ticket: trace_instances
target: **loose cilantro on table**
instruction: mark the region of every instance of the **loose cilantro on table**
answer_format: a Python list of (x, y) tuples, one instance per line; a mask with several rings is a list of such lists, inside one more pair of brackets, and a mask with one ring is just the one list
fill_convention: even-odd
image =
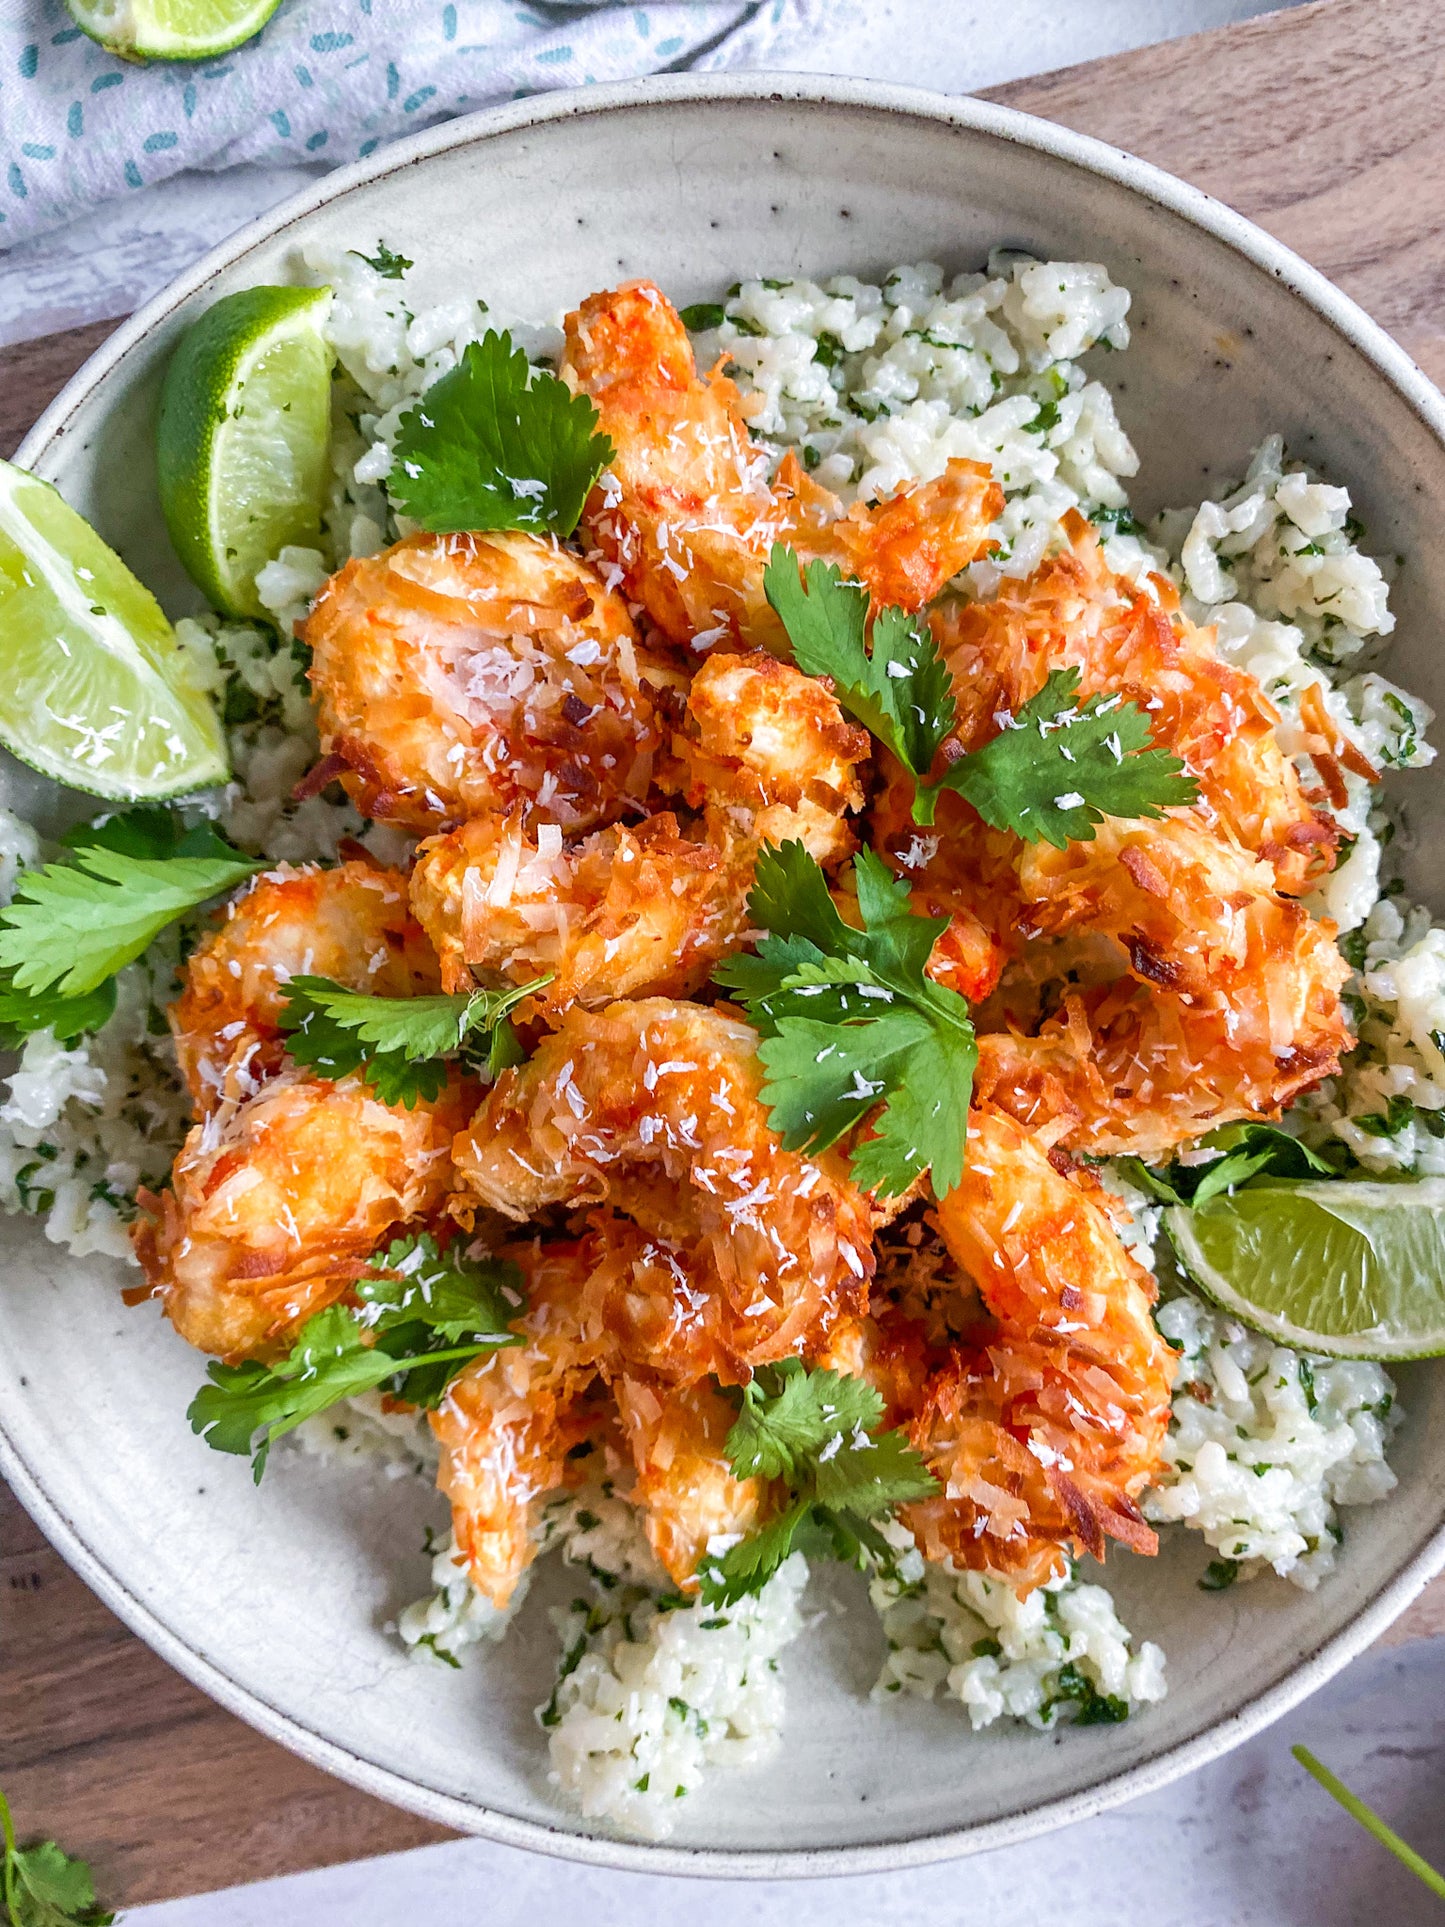
[(207, 1379), (187, 1410), (192, 1429), (216, 1450), (251, 1456), (256, 1483), (262, 1479), (271, 1444), (298, 1425), (340, 1401), (381, 1386), (412, 1405), (434, 1407), (459, 1369), (483, 1352), (522, 1342), (507, 1327), (523, 1304), (520, 1273), (513, 1266), (493, 1260), (473, 1261), (454, 1251), (443, 1254), (428, 1234), (395, 1241), (356, 1284), (357, 1307), (334, 1305), (306, 1320), (287, 1356), (273, 1363), (210, 1364)]
[(898, 1505), (928, 1498), (938, 1487), (902, 1431), (878, 1431), (884, 1410), (882, 1396), (864, 1381), (789, 1359), (760, 1369), (741, 1395), (741, 1410), (724, 1446), (732, 1469), (738, 1479), (756, 1478), (783, 1487), (782, 1504), (764, 1525), (700, 1569), (701, 1597), (705, 1605), (723, 1608), (761, 1590), (795, 1549), (864, 1566), (871, 1559), (887, 1560), (891, 1550), (873, 1521), (891, 1514)]
[(1147, 719), (1131, 701), (1105, 694), (1078, 706), (1079, 670), (1072, 668), (1051, 672), (1044, 687), (981, 748), (960, 755), (934, 780), (929, 772), (958, 722), (949, 675), (927, 623), (893, 607), (880, 610), (866, 639), (868, 594), (860, 583), (845, 581), (836, 567), (814, 561), (804, 570), (793, 550), (777, 545), (764, 575), (765, 591), (789, 636), (795, 660), (805, 673), (832, 677), (841, 704), (887, 746), (915, 779), (914, 819), (925, 826), (933, 821), (939, 792), (952, 789), (965, 797), (989, 826), (1062, 848), (1072, 841), (1088, 841), (1105, 816), (1156, 818), (1168, 807), (1196, 801), (1197, 785), (1179, 759), (1153, 746)]
[(1445, 1899), (1445, 1877), (1387, 1825), (1369, 1806), (1355, 1795), (1302, 1744), (1291, 1747), (1292, 1755), (1332, 1798), (1439, 1898)]
[(388, 489), (399, 508), (431, 532), (521, 530), (567, 537), (576, 528), (587, 494), (615, 452), (608, 436), (596, 432), (599, 415), (588, 397), (573, 394), (554, 374), (534, 373), (507, 333), (488, 332), (481, 343), (469, 343), (459, 364), (434, 383), (400, 421)]
[(10, 1927), (109, 1927), (117, 1915), (97, 1904), (90, 1868), (85, 1861), (69, 1856), (51, 1839), (23, 1849), (19, 1848), (9, 1803), (0, 1792), (0, 1824), (4, 1845), (3, 1896), (5, 1917)]
[(446, 1059), (462, 1051), (471, 1037), (483, 1039), (491, 1074), (517, 1060), (516, 1037), (507, 1020), (510, 1010), (551, 981), (551, 974), (499, 991), (478, 989), (468, 994), (391, 998), (353, 992), (328, 977), (296, 976), (287, 983), (281, 1026), (288, 1034), (287, 1050), (295, 1060), (332, 1079), (360, 1070), (382, 1103), (414, 1108), (419, 1099), (435, 1100), (446, 1082)]
[(208, 823), (188, 832), (167, 812), (147, 807), (69, 833), (74, 859), (21, 873), (12, 903), (0, 912), (0, 1022), (14, 1034), (51, 1026), (61, 1038), (74, 1037), (104, 1021), (114, 1004), (113, 976), (142, 953), (168, 925), (266, 867), (229, 846)]
[(761, 1095), (786, 1149), (817, 1151), (837, 1141), (872, 1112), (872, 1135), (852, 1145), (852, 1172), (859, 1185), (885, 1196), (899, 1196), (926, 1170), (939, 1196), (961, 1181), (968, 1108), (977, 1053), (966, 1001), (924, 975), (928, 957), (947, 920), (919, 918), (910, 912), (908, 890), (873, 852), (863, 851), (853, 867), (862, 929), (844, 923), (833, 903), (822, 871), (799, 842), (761, 852), (748, 905), (751, 922), (765, 932), (754, 955), (736, 955), (719, 966), (713, 980), (739, 994), (762, 1037), (758, 1052), (766, 1073)]
[(1118, 1157), (1111, 1161), (1137, 1187), (1165, 1203), (1199, 1208), (1220, 1194), (1237, 1188), (1260, 1176), (1295, 1179), (1336, 1176), (1340, 1173), (1325, 1157), (1280, 1128), (1255, 1120), (1221, 1126), (1200, 1139), (1192, 1149), (1217, 1151), (1220, 1155), (1208, 1161), (1186, 1164), (1177, 1161), (1162, 1169), (1151, 1168), (1135, 1156)]
[(376, 254), (370, 257), (360, 250), (347, 250), (369, 266), (382, 278), (398, 281), (414, 264), (412, 260), (390, 249), (384, 241), (378, 240)]

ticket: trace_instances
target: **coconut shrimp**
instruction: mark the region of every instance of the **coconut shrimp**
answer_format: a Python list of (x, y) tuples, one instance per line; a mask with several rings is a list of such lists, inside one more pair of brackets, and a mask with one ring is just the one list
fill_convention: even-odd
[(337, 775), (362, 813), (425, 834), (481, 812), (522, 809), (539, 822), (584, 830), (643, 806), (660, 740), (653, 692), (672, 672), (641, 647), (626, 607), (585, 561), (548, 539), (511, 534), (412, 535), (381, 554), (348, 562), (325, 586), (305, 626), (324, 758), (318, 771)]
[(721, 641), (788, 654), (785, 636), (764, 595), (763, 572), (774, 543), (790, 543), (803, 557), (830, 560), (867, 584), (876, 603), (920, 608), (984, 549), (1003, 500), (986, 467), (955, 460), (940, 477), (879, 504), (848, 509), (808, 477), (790, 454), (770, 483), (767, 455), (749, 438), (737, 387), (720, 373), (701, 378), (687, 332), (677, 312), (653, 284), (641, 281), (592, 297), (567, 319), (562, 375), (574, 389), (591, 397), (617, 452), (587, 508), (586, 528), (612, 573), (672, 641), (701, 649)]
[(980, 1076), (993, 1079), (994, 1103), (1031, 1123), (1046, 1112), (1072, 1118), (1062, 1140), (1073, 1150), (1158, 1156), (1219, 1123), (1251, 1116), (1276, 1116), (1298, 1093), (1334, 1072), (1350, 1038), (1339, 993), (1349, 973), (1334, 941), (1334, 926), (1276, 891), (1271, 867), (1203, 825), (1197, 812), (1180, 812), (1158, 823), (1108, 819), (1088, 843), (1028, 845), (974, 823), (952, 858), (955, 879), (970, 870), (967, 901), (956, 899), (967, 932), (991, 919), (995, 957), (1007, 947), (1015, 960), (978, 1022), (988, 1032)]
[(835, 1152), (808, 1158), (782, 1149), (767, 1122), (753, 1030), (713, 1009), (645, 998), (593, 1013), (573, 1009), (525, 1064), (502, 1075), (453, 1149), (462, 1192), (451, 1207), (463, 1219), (479, 1203), (521, 1221), (554, 1204), (607, 1203), (663, 1243), (685, 1251), (703, 1302), (677, 1341), (735, 1381), (763, 1362), (805, 1352), (822, 1342), (835, 1320), (862, 1311), (872, 1268), (870, 1207)]
[[(1058, 1169), (1049, 1154), (1050, 1133), (1033, 1133), (987, 1107), (970, 1114), (968, 1163), (962, 1184), (935, 1207), (938, 1230), (962, 1274), (964, 1332), (942, 1343), (905, 1309), (878, 1308), (877, 1317), (852, 1330), (833, 1356), (876, 1384), (893, 1424), (903, 1424), (942, 1487), (937, 1496), (904, 1508), (902, 1515), (926, 1557), (1006, 1576), (1021, 1593), (1062, 1572), (1067, 1555), (1085, 1551), (1102, 1558), (1108, 1538), (1146, 1554), (1157, 1550), (1156, 1536), (1139, 1515), (1136, 1498), (1156, 1473), (1168, 1423), (1175, 1356), (1152, 1324), (1153, 1279), (1124, 1251), (1093, 1179)], [(966, 1296), (976, 1287), (984, 1316), (971, 1313)]]
[(999, 714), (1013, 714), (1041, 690), (1050, 671), (1072, 667), (1080, 671), (1080, 700), (1115, 694), (1145, 710), (1154, 742), (1181, 758), (1198, 781), (1203, 809), (1224, 835), (1271, 866), (1276, 888), (1294, 895), (1312, 887), (1332, 863), (1336, 832), (1306, 801), (1297, 771), (1277, 740), (1280, 714), (1253, 676), (1226, 663), (1217, 652), (1212, 629), (1199, 629), (1182, 614), (1173, 584), (1155, 576), (1148, 592), (1110, 570), (1094, 529), (1072, 512), (1066, 524), (1072, 545), (1020, 583), (1006, 579), (988, 602), (945, 602), (930, 619), (949, 668), (959, 709), (958, 738), (969, 749), (997, 733)]
[(229, 903), (223, 924), (199, 945), (186, 962), (182, 995), (170, 1006), (169, 1019), (183, 1075), (200, 1114), (212, 1109), (224, 1096), (247, 1096), (282, 1065), (285, 986), (294, 975), (327, 975), (354, 991), (393, 997), (432, 993), (441, 988), (437, 961), (422, 931), (409, 912), (407, 878), (365, 860), (350, 860), (330, 869), (282, 865), (258, 879)]
[(527, 1285), (527, 1309), (513, 1327), (523, 1342), (475, 1361), (454, 1381), (430, 1422), (443, 1452), (437, 1482), (452, 1504), (455, 1536), (475, 1584), (496, 1605), (505, 1607), (539, 1548), (539, 1522), (544, 1500), (576, 1478), (575, 1453), (617, 1421), (636, 1473), (635, 1499), (655, 1555), (676, 1584), (689, 1586), (712, 1539), (749, 1530), (758, 1515), (760, 1492), (755, 1482), (734, 1479), (723, 1448), (735, 1409), (708, 1381), (680, 1386), (653, 1373), (628, 1339), (636, 1334), (587, 1316), (600, 1302), (594, 1281), (600, 1267), (612, 1275), (600, 1294), (607, 1299), (620, 1276), (649, 1263), (643, 1234), (621, 1221), (600, 1225), (580, 1241), (504, 1249), (522, 1266)]
[(596, 1353), (580, 1341), (565, 1308), (579, 1265), (579, 1246), (563, 1242), (553, 1246), (508, 1248), (505, 1255), (520, 1265), (526, 1282), (528, 1309), (512, 1326), (523, 1342), (479, 1357), (453, 1380), (429, 1421), (441, 1449), (438, 1486), (451, 1503), (455, 1538), (476, 1587), (498, 1607), (505, 1607), (539, 1548), (538, 1531), (542, 1502), (567, 1482), (571, 1454), (590, 1439), (603, 1414), (587, 1397), (597, 1381)]
[(759, 652), (747, 657), (713, 656), (703, 664), (689, 691), (685, 724), (674, 737), (667, 773), (703, 817), (684, 831), (672, 813), (656, 815), (634, 829), (612, 826), (568, 846), (554, 825), (527, 830), (519, 819), (479, 818), (423, 846), (411, 883), (414, 911), (437, 949), (447, 990), (469, 989), (479, 975), (523, 983), (549, 971), (554, 979), (525, 1010), (551, 1019), (575, 1002), (595, 1008), (627, 995), (688, 996), (703, 986), (717, 962), (740, 944), (748, 930), (747, 899), (760, 846), (799, 837), (820, 861), (832, 868), (854, 847), (846, 816), (864, 800), (856, 770), (868, 757), (869, 737), (846, 722), (835, 698), (823, 684)]
[(846, 820), (864, 802), (859, 773), (872, 752), (868, 733), (847, 721), (830, 685), (760, 651), (743, 656), (713, 654), (703, 663), (688, 692), (685, 729), (672, 742), (678, 778), (690, 807), (707, 810), (713, 840), (723, 844), (731, 833), (758, 846), (798, 839), (825, 869), (834, 870), (857, 847)]
[(380, 1104), (357, 1074), (332, 1083), (292, 1068), (284, 1070), (244, 1102), (223, 1104), (190, 1132), (175, 1162), (171, 1188), (160, 1197), (147, 1196), (135, 1230), (135, 1248), (153, 1294), (181, 1335), (198, 1348), (232, 1360), (285, 1351), (305, 1320), (343, 1296), (389, 1231), (438, 1210), (452, 1183), (451, 1142), (476, 1100), (476, 1085), (458, 1079), (434, 1102), (420, 1101), (412, 1110)]
[(482, 817), (424, 845), (410, 884), (416, 915), (435, 943), (447, 991), (469, 991), (480, 978), (524, 983), (550, 972), (553, 980), (520, 1009), (523, 1021), (535, 1014), (551, 1019), (575, 1003), (596, 1006), (643, 993), (686, 996), (704, 984), (718, 959), (736, 947), (746, 929), (745, 901), (752, 873), (751, 851), (740, 846), (724, 849), (680, 830), (676, 817), (664, 812), (635, 827), (611, 826), (568, 846), (554, 825), (528, 832), (517, 818)]

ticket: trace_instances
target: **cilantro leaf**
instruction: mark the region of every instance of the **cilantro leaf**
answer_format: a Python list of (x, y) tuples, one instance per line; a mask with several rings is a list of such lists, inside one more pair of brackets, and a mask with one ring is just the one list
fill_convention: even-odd
[(136, 857), (97, 840), (78, 848), (73, 863), (59, 863), (22, 873), (12, 903), (0, 912), (0, 969), (17, 990), (31, 992), (57, 990), (72, 998), (93, 991), (138, 956), (173, 921), (266, 868), (211, 834), (221, 854)]
[(1277, 1126), (1252, 1120), (1221, 1126), (1200, 1139), (1191, 1151), (1214, 1150), (1222, 1155), (1206, 1161), (1175, 1161), (1161, 1170), (1151, 1168), (1135, 1157), (1120, 1157), (1112, 1160), (1130, 1182), (1162, 1202), (1198, 1208), (1223, 1192), (1239, 1188), (1258, 1176), (1298, 1179), (1341, 1175), (1333, 1164), (1310, 1147)]
[(471, 1034), (494, 1032), (513, 1008), (551, 980), (551, 974), (498, 992), (481, 989), (462, 994), (390, 998), (349, 991), (332, 978), (299, 975), (288, 982), (280, 1024), (288, 1034), (288, 1050), (295, 1060), (334, 1080), (359, 1070), (382, 1103), (413, 1108), (419, 1099), (435, 1100), (447, 1080), (444, 1059), (459, 1052)]
[(797, 666), (807, 675), (831, 677), (841, 704), (890, 749), (916, 778), (924, 777), (957, 718), (949, 673), (927, 624), (892, 606), (881, 610), (873, 625), (871, 654), (865, 640), (870, 595), (861, 583), (844, 580), (837, 566), (814, 560), (804, 570), (794, 550), (775, 544), (764, 574), (765, 594), (788, 634)]
[(430, 1232), (400, 1237), (372, 1259), (372, 1269), (357, 1282), (356, 1294), (365, 1309), (362, 1320), (376, 1330), (392, 1329), (406, 1322), (420, 1321), (449, 1342), (485, 1336), (498, 1345), (516, 1343), (507, 1329), (523, 1304), (522, 1274), (509, 1262), (470, 1260), (454, 1245), (443, 1254)]
[(194, 1431), (216, 1450), (252, 1457), (254, 1479), (259, 1483), (274, 1440), (338, 1402), (383, 1385), (414, 1405), (435, 1405), (460, 1367), (485, 1351), (521, 1342), (507, 1327), (523, 1306), (520, 1274), (511, 1265), (468, 1261), (451, 1251), (443, 1255), (425, 1234), (396, 1241), (372, 1261), (373, 1270), (356, 1283), (357, 1308), (334, 1304), (306, 1321), (287, 1356), (270, 1364), (251, 1359), (235, 1366), (214, 1362), (186, 1414)]
[(883, 1414), (883, 1399), (866, 1381), (820, 1369), (809, 1373), (797, 1359), (760, 1369), (742, 1393), (742, 1407), (725, 1443), (731, 1467), (738, 1478), (796, 1478), (800, 1469), (842, 1431), (876, 1424)]
[(1166, 807), (1195, 802), (1199, 788), (1179, 759), (1153, 746), (1146, 716), (1132, 703), (1113, 696), (1097, 696), (1080, 708), (1075, 702), (1080, 680), (1078, 668), (1051, 671), (1043, 689), (1020, 709), (1012, 724), (977, 750), (961, 756), (933, 786), (921, 786), (915, 796), (914, 816), (921, 823), (932, 822), (937, 792), (949, 788), (964, 796), (992, 828), (1011, 831), (1030, 842), (1047, 841), (1061, 850), (1071, 841), (1092, 841), (1097, 824), (1107, 816), (1158, 818)]
[(588, 492), (615, 452), (609, 437), (597, 434), (598, 412), (587, 397), (573, 394), (554, 374), (530, 372), (525, 353), (515, 348), (509, 335), (489, 331), (481, 343), (469, 343), (458, 365), (430, 386), (417, 404), (401, 418), (388, 488), (399, 509), (433, 532), (521, 530), (567, 537), (576, 528)]
[(5, 1915), (11, 1927), (109, 1927), (117, 1916), (97, 1904), (89, 1864), (65, 1854), (53, 1840), (22, 1849), (18, 1847), (11, 1811), (4, 1795), (0, 1793), (0, 1825), (4, 1842), (3, 1891)]
[(855, 1180), (885, 1196), (899, 1196), (927, 1169), (937, 1195), (956, 1187), (962, 1176), (968, 1106), (977, 1054), (966, 1002), (925, 977), (925, 965), (947, 920), (916, 917), (908, 907), (908, 889), (873, 852), (862, 851), (853, 868), (863, 929), (845, 923), (833, 903), (821, 870), (799, 842), (762, 851), (749, 901), (749, 919), (765, 931), (754, 957), (730, 957), (714, 972), (714, 981), (739, 993), (762, 1037), (758, 1052), (766, 1073), (761, 1095), (786, 1149), (823, 1150), (869, 1117), (873, 1133), (852, 1147)]
[(39, 1030), (51, 1030), (58, 1042), (66, 1043), (100, 1029), (114, 1012), (117, 994), (113, 977), (79, 996), (66, 996), (54, 991), (30, 992), (17, 989), (12, 977), (0, 978), (0, 1048), (17, 1050), (25, 1037)]
[(884, 1410), (882, 1397), (866, 1381), (789, 1359), (759, 1369), (741, 1395), (741, 1409), (724, 1447), (735, 1476), (781, 1482), (786, 1490), (777, 1511), (761, 1527), (699, 1569), (704, 1604), (729, 1606), (761, 1589), (795, 1549), (860, 1565), (888, 1557), (887, 1543), (869, 1521), (890, 1514), (898, 1505), (930, 1496), (938, 1488), (920, 1456), (900, 1431), (877, 1432)]
[(205, 820), (189, 829), (175, 812), (161, 805), (142, 805), (90, 822), (75, 825), (60, 839), (73, 852), (99, 847), (139, 859), (159, 860), (175, 856), (228, 860), (240, 854), (218, 834), (211, 822)]
[(347, 250), (367, 264), (383, 279), (398, 280), (414, 265), (413, 261), (392, 250), (379, 238), (376, 256), (369, 256), (359, 250)]

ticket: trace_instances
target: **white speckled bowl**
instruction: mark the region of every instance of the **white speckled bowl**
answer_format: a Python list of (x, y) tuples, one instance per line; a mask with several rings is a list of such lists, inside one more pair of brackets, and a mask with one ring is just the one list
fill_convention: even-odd
[[(546, 1695), (555, 1646), (537, 1595), (504, 1648), (475, 1657), (461, 1675), (408, 1665), (382, 1625), (424, 1586), (419, 1489), (279, 1455), (259, 1492), (244, 1463), (209, 1452), (183, 1421), (200, 1363), (151, 1309), (125, 1310), (116, 1267), (66, 1257), (26, 1222), (0, 1222), (5, 1278), (0, 1343), (0, 1468), (78, 1573), (145, 1639), (207, 1692), (276, 1739), (357, 1785), (454, 1827), (605, 1864), (679, 1872), (771, 1876), (888, 1868), (1007, 1843), (1149, 1790), (1221, 1753), (1304, 1697), (1375, 1637), (1445, 1559), (1445, 1366), (1401, 1372), (1409, 1418), (1393, 1454), (1401, 1486), (1389, 1504), (1352, 1514), (1339, 1572), (1313, 1596), (1271, 1580), (1216, 1596), (1197, 1590), (1203, 1545), (1175, 1537), (1157, 1563), (1116, 1554), (1108, 1571), (1127, 1625), (1168, 1650), (1171, 1696), (1119, 1728), (971, 1735), (959, 1707), (868, 1703), (880, 1638), (859, 1586), (838, 1574), (814, 1582), (830, 1613), (788, 1656), (789, 1724), (783, 1751), (764, 1769), (716, 1776), (683, 1810), (674, 1843), (644, 1846), (588, 1829), (553, 1799), (532, 1708)], [(379, 234), (416, 257), (423, 295), (480, 290), (501, 310), (540, 316), (625, 276), (647, 273), (685, 302), (749, 273), (871, 271), (917, 257), (972, 267), (995, 241), (1102, 263), (1134, 290), (1133, 347), (1106, 369), (1142, 459), (1142, 505), (1195, 500), (1272, 429), (1351, 488), (1377, 548), (1402, 555), (1393, 675), (1442, 704), (1435, 615), (1445, 602), (1445, 406), (1404, 354), (1323, 278), (1221, 205), (1115, 150), (999, 108), (890, 88), (788, 79), (676, 80), (574, 93), (451, 124), (338, 174), (226, 244), (121, 329), (73, 380), (26, 440), (18, 459), (56, 482), (177, 611), (193, 605), (157, 512), (150, 430), (160, 372), (179, 327), (224, 290), (289, 276), (294, 248), (312, 237), (368, 248)], [(5, 776), (27, 808), (58, 812), (60, 798), (10, 767)], [(1413, 778), (1418, 811), (1434, 800), (1433, 778)]]

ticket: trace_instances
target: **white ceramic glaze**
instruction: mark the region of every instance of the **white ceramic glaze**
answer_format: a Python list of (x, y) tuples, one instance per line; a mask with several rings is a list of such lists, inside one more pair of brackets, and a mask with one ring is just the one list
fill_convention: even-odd
[[(822, 1575), (812, 1596), (832, 1610), (786, 1658), (790, 1719), (782, 1753), (761, 1770), (718, 1774), (682, 1811), (675, 1841), (656, 1848), (585, 1828), (545, 1786), (545, 1747), (530, 1713), (549, 1685), (555, 1647), (542, 1605), (565, 1579), (544, 1580), (504, 1648), (479, 1653), (460, 1675), (408, 1665), (382, 1627), (426, 1582), (421, 1526), (441, 1510), (420, 1488), (278, 1454), (259, 1492), (243, 1463), (211, 1453), (183, 1422), (200, 1363), (149, 1308), (125, 1310), (114, 1266), (68, 1259), (26, 1222), (0, 1225), (5, 1304), (0, 1329), (0, 1467), (81, 1577), (165, 1657), (226, 1706), (323, 1767), (441, 1823), (604, 1864), (711, 1874), (794, 1875), (896, 1867), (1010, 1842), (1158, 1786), (1223, 1751), (1311, 1691), (1383, 1629), (1445, 1559), (1445, 1364), (1401, 1372), (1408, 1421), (1392, 1454), (1402, 1485), (1390, 1504), (1351, 1514), (1339, 1573), (1313, 1596), (1271, 1580), (1216, 1596), (1198, 1591), (1203, 1545), (1176, 1535), (1157, 1563), (1116, 1555), (1107, 1573), (1128, 1626), (1168, 1650), (1171, 1697), (1119, 1728), (972, 1735), (958, 1707), (868, 1703), (880, 1635), (853, 1576)], [(621, 277), (646, 272), (685, 302), (749, 273), (872, 271), (916, 257), (974, 266), (995, 241), (1103, 263), (1134, 290), (1133, 347), (1105, 369), (1142, 457), (1142, 507), (1196, 499), (1272, 429), (1351, 487), (1376, 547), (1402, 555), (1393, 675), (1443, 705), (1433, 612), (1445, 606), (1445, 408), (1408, 359), (1323, 278), (1217, 203), (1115, 150), (992, 106), (861, 84), (749, 77), (588, 90), (447, 125), (340, 174), (220, 248), (116, 334), (68, 386), (24, 443), (19, 460), (55, 481), (177, 611), (194, 605), (156, 512), (150, 428), (158, 378), (176, 331), (219, 292), (290, 275), (296, 244), (314, 237), (369, 248), (379, 235), (416, 258), (422, 297), (475, 289), (501, 311), (542, 317)], [(5, 780), (29, 808), (59, 813), (64, 802), (9, 766)], [(1420, 819), (1436, 820), (1432, 777), (1406, 778)], [(1415, 883), (1439, 900), (1438, 849), (1419, 856)]]

